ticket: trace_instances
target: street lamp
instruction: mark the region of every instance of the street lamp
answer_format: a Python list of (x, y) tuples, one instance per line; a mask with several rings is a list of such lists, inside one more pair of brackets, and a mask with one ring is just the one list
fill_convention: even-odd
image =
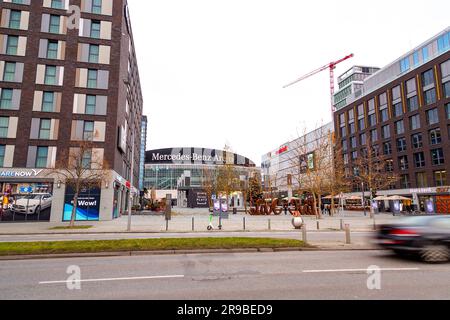
[(366, 208), (365, 203), (365, 197), (364, 182), (361, 183), (362, 189), (362, 204), (364, 212), (364, 216), (367, 216)]

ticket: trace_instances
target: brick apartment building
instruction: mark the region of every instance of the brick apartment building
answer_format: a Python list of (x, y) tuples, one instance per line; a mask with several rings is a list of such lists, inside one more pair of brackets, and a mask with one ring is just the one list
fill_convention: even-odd
[[(369, 143), (385, 158), (387, 171), (392, 172), (400, 177), (399, 181), (394, 183), (386, 190), (379, 191), (377, 195), (400, 195), (410, 197), (415, 205), (423, 211), (446, 213), (450, 212), (450, 127), (450, 27), (380, 70), (366, 78), (359, 90), (353, 91), (349, 90), (346, 96), (338, 93), (339, 101), (335, 115), (335, 130), (338, 141), (342, 146), (345, 161), (348, 166), (348, 170), (352, 170), (353, 166)], [(362, 188), (360, 184), (355, 183), (352, 190), (359, 195)], [(350, 85), (352, 81), (341, 80)]]
[[(111, 168), (111, 181), (104, 182), (99, 190), (84, 190), (83, 197), (89, 200), (90, 206), (81, 208), (77, 220), (112, 220), (126, 210), (132, 175), (134, 184), (131, 189), (138, 190), (140, 162), (141, 122), (143, 110), (143, 102), (127, 0), (2, 0), (0, 6), (0, 190), (4, 196), (11, 197), (10, 203), (25, 193), (47, 193), (52, 196), (51, 207), (46, 210), (43, 206), (34, 212), (26, 215), (10, 210), (7, 220), (48, 220), (54, 222), (66, 221), (70, 205), (70, 190), (66, 190), (64, 181), (57, 181), (46, 173), (57, 163), (67, 158), (70, 148), (76, 148), (85, 139), (91, 139), (94, 145), (91, 154), (101, 157)], [(72, 5), (81, 9), (81, 20), (73, 19)], [(134, 173), (130, 171), (134, 160)], [(73, 28), (74, 21), (79, 23)], [(132, 147), (135, 151), (132, 159)]]

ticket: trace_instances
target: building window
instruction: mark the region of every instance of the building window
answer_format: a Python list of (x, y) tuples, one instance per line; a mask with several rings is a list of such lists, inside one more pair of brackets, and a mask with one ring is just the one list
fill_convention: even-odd
[(438, 44), (438, 52), (441, 53), (449, 49), (450, 45), (450, 32), (448, 32), (443, 35), (439, 37), (437, 42)]
[(376, 100), (372, 99), (368, 102), (368, 118), (369, 126), (375, 126), (377, 122), (375, 111), (375, 101)]
[(365, 129), (365, 119), (363, 118), (364, 119), (359, 119), (358, 122), (358, 126), (360, 131), (366, 130)]
[(92, 150), (85, 150), (82, 156), (82, 167), (86, 169), (90, 169), (92, 164)]
[(35, 166), (37, 168), (45, 168), (47, 167), (48, 151), (48, 147), (38, 147), (37, 150)]
[(444, 98), (450, 98), (450, 81), (448, 82), (447, 82), (443, 84), (443, 88)]
[(400, 180), (400, 185), (402, 189), (406, 189), (410, 188), (410, 186), (409, 175), (401, 175)]
[(56, 15), (50, 15), (49, 29), (49, 33), (59, 34), (60, 32), (60, 16)]
[(383, 148), (385, 156), (386, 155), (391, 155), (392, 153), (392, 144), (391, 142), (387, 142), (383, 144)]
[(372, 143), (378, 141), (378, 133), (377, 129), (375, 129), (371, 131), (371, 141)]
[(416, 173), (416, 179), (417, 187), (421, 188), (425, 188), (429, 186), (428, 185), (427, 177), (425, 172), (418, 172), (420, 173)]
[(48, 140), (50, 139), (51, 125), (51, 119), (40, 119), (39, 135), (39, 139), (44, 140)]
[(385, 109), (380, 110), (380, 116), (381, 122), (385, 122), (389, 120), (389, 116), (387, 107), (383, 108)]
[(9, 82), (13, 82), (15, 81), (15, 77), (16, 63), (14, 62), (5, 62), (4, 72), (3, 77), (3, 81)]
[(410, 65), (409, 56), (405, 58), (400, 61), (400, 65), (401, 73), (407, 72), (410, 68)]
[(359, 152), (355, 151), (354, 152), (353, 151), (351, 155), (352, 161), (355, 161), (358, 157), (358, 153)]
[(13, 36), (9, 35), (8, 37), (7, 35), (7, 41), (6, 54), (11, 55), (17, 55), (18, 45), (19, 37), (17, 36)]
[(441, 148), (437, 149), (435, 149), (431, 151), (431, 153), (432, 161), (433, 165), (443, 165), (445, 162), (443, 149)]
[(405, 171), (409, 169), (408, 157), (406, 155), (404, 156), (399, 157), (399, 166), (400, 170)]
[(383, 139), (389, 139), (391, 137), (390, 130), (390, 126), (388, 125), (382, 127), (382, 133)]
[(403, 115), (403, 103), (401, 102), (394, 104), (394, 117), (399, 117)]
[(395, 124), (396, 130), (396, 134), (399, 135), (403, 134), (405, 131), (404, 125), (404, 121), (402, 119), (401, 121), (397, 121)]
[(419, 109), (418, 97), (417, 96), (413, 96), (413, 97), (407, 99), (407, 104), (408, 110), (409, 112), (413, 112)]
[(52, 0), (51, 3), (51, 8), (58, 9), (63, 9), (63, 5), (62, 0)]
[(4, 162), (6, 147), (5, 145), (0, 145), (0, 167), (4, 167)]
[(88, 79), (87, 84), (88, 88), (97, 88), (97, 84), (98, 72), (97, 70), (89, 69), (88, 72)]
[(420, 153), (415, 153), (414, 155), (415, 167), (417, 168), (421, 168), (425, 167), (425, 157), (424, 152), (418, 152)]
[(439, 123), (438, 109), (436, 108), (434, 109), (430, 109), (432, 110), (427, 111), (427, 117), (428, 125), (433, 125)]
[(87, 141), (89, 141), (93, 140), (94, 136), (94, 128), (95, 126), (93, 121), (84, 121), (83, 134), (83, 139)]
[(56, 85), (57, 81), (56, 82), (57, 67), (55, 66), (46, 66), (45, 71), (45, 78), (44, 83), (47, 85)]
[(448, 103), (445, 108), (446, 108), (447, 120), (450, 120), (450, 103)]
[(342, 150), (343, 152), (347, 152), (348, 150), (348, 145), (347, 140), (343, 140), (342, 143)]
[(412, 144), (414, 149), (419, 149), (423, 147), (423, 138), (422, 134), (418, 133), (420, 134), (414, 134), (412, 137)]
[(43, 92), (42, 107), (42, 112), (54, 112), (54, 92)]
[(102, 12), (102, 0), (92, 0), (92, 7), (91, 12), (95, 14), (101, 14)]
[(57, 59), (58, 55), (58, 41), (50, 40), (48, 41), (47, 50), (47, 59)]
[(401, 138), (397, 139), (397, 151), (400, 152), (405, 152), (407, 149), (407, 143), (406, 138)]
[(367, 144), (367, 137), (365, 133), (364, 133), (360, 135), (360, 144), (363, 146)]
[(10, 109), (12, 108), (13, 90), (14, 89), (3, 89), (1, 90), (0, 103), (0, 109)]
[(357, 145), (356, 137), (351, 137), (350, 139), (351, 147), (352, 149), (356, 149)]
[(101, 34), (101, 23), (100, 21), (92, 20), (91, 23), (91, 28), (90, 37), (93, 38), (99, 39)]
[(425, 105), (430, 105), (436, 102), (436, 91), (433, 87), (433, 89), (428, 90), (424, 92), (424, 99)]
[(8, 138), (9, 124), (9, 117), (0, 117), (0, 138)]
[(391, 159), (387, 160), (386, 161), (386, 172), (393, 172), (394, 170), (394, 161)]
[(442, 137), (440, 128), (436, 128), (438, 129), (431, 130), (430, 133), (430, 141), (431, 145), (436, 145), (442, 143)]
[(88, 62), (93, 63), (98, 63), (99, 61), (99, 47), (100, 49), (99, 45), (94, 45), (90, 44), (89, 47), (89, 55)]
[(411, 130), (415, 130), (420, 129), (421, 125), (420, 120), (420, 115), (416, 115), (411, 117), (410, 118), (410, 126)]
[(447, 178), (446, 171), (438, 171), (434, 172), (435, 185), (438, 187), (442, 187), (447, 186)]
[(430, 86), (430, 85), (434, 85), (434, 73), (432, 69), (430, 69), (422, 74), (422, 84), (424, 88)]
[(85, 113), (89, 115), (95, 115), (96, 113), (96, 96), (94, 95), (87, 95), (86, 98), (86, 104)]
[(20, 29), (21, 15), (21, 11), (16, 10), (12, 10), (11, 9), (10, 14), (9, 28), (14, 29)]

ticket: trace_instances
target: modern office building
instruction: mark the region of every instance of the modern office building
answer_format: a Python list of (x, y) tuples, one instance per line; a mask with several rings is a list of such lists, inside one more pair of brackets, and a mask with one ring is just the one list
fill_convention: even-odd
[[(231, 152), (202, 148), (171, 148), (146, 151), (144, 187), (149, 190), (154, 190), (157, 199), (164, 199), (169, 193), (173, 200), (177, 200), (178, 207), (187, 207), (191, 208), (208, 206), (208, 202), (204, 187), (204, 183), (205, 179), (210, 180), (218, 175), (225, 164), (231, 165), (234, 176), (244, 183), (255, 174), (260, 174), (260, 171), (250, 159)], [(244, 205), (242, 193), (237, 190), (230, 199), (230, 203), (237, 207), (241, 207)], [(207, 172), (210, 177), (205, 177)]]
[[(415, 205), (423, 211), (427, 210), (442, 213), (450, 213), (450, 184), (448, 175), (450, 167), (450, 29), (449, 27), (364, 80), (361, 88), (338, 103), (334, 121), (338, 141), (342, 146), (345, 161), (350, 171), (369, 143), (386, 161), (385, 170), (398, 176), (399, 180), (391, 185), (388, 189), (379, 191), (377, 195), (400, 195), (410, 197)], [(356, 193), (361, 191), (361, 184), (355, 183), (353, 189)]]
[(354, 66), (338, 77), (338, 90), (334, 96), (334, 103), (337, 110), (346, 105), (346, 99), (354, 93), (359, 92), (362, 88), (364, 83), (363, 81), (370, 76), (381, 69), (375, 67), (359, 66)]
[(146, 116), (142, 116), (141, 127), (141, 139), (140, 152), (139, 183), (139, 189), (142, 193), (144, 189), (144, 180), (145, 160), (145, 154), (147, 149), (147, 145), (148, 123), (148, 119)]
[[(44, 0), (0, 1), (0, 186), (6, 210), (3, 220), (45, 220), (60, 222), (70, 219), (73, 195), (70, 188), (66, 188), (65, 181), (57, 180), (55, 174), (50, 174), (56, 163), (64, 163), (71, 152), (75, 152), (86, 139), (93, 144), (92, 150), (84, 154), (83, 164), (92, 170), (92, 158), (101, 159), (109, 171), (109, 179), (95, 189), (83, 190), (78, 205), (77, 220), (110, 220), (119, 216), (127, 207), (130, 192), (137, 193), (139, 180), (141, 131), (141, 119), (143, 103), (127, 0), (62, 0), (58, 1)], [(14, 204), (26, 194), (31, 198), (37, 193), (47, 193), (45, 201), (51, 200), (51, 206), (30, 209), (28, 216), (20, 213), (24, 206)], [(76, 11), (72, 6), (78, 7), (82, 13), (78, 20)], [(131, 173), (132, 162), (135, 171)], [(132, 160), (133, 147), (135, 156)]]
[[(330, 123), (305, 134), (305, 135), (282, 145), (274, 150), (262, 156), (262, 170), (263, 186), (266, 193), (280, 198), (296, 196), (292, 193), (299, 191), (299, 179), (294, 178), (299, 175), (299, 170), (314, 170), (317, 147), (323, 145), (327, 145), (328, 147), (330, 162), (333, 152), (334, 124)], [(298, 160), (302, 159), (305, 167), (301, 169), (302, 163)]]

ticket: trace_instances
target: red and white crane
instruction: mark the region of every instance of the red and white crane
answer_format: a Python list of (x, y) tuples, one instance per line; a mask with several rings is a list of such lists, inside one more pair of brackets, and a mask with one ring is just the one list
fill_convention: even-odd
[(335, 86), (334, 75), (334, 71), (337, 65), (349, 59), (354, 57), (354, 53), (349, 55), (341, 59), (334, 62), (331, 62), (322, 67), (307, 74), (298, 79), (283, 87), (283, 88), (287, 88), (296, 84), (302, 81), (319, 73), (328, 69), (330, 70), (330, 82), (331, 104), (331, 109), (332, 115), (333, 115), (335, 111), (334, 100)]

